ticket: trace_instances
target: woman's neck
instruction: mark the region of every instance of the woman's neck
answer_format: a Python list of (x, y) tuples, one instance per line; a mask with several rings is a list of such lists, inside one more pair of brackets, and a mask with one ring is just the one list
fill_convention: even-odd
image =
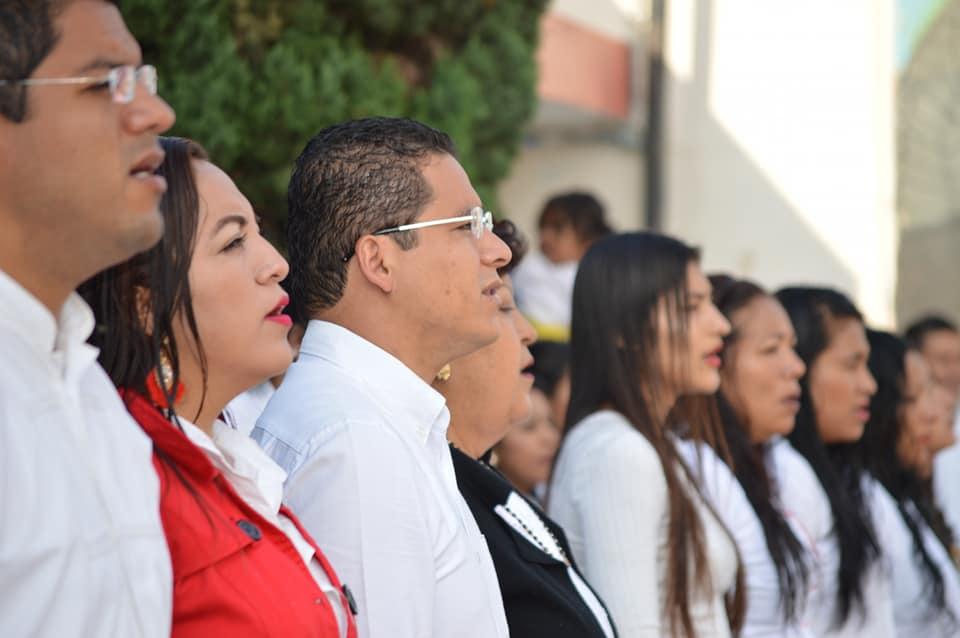
[(209, 436), (213, 435), (213, 424), (226, 407), (226, 403), (211, 400), (209, 396), (202, 398), (202, 392), (197, 392), (195, 396), (190, 396), (190, 390), (185, 390), (184, 397), (175, 407), (177, 414), (191, 422)]
[(472, 458), (477, 459), (481, 457), (491, 446), (486, 446), (485, 442), (477, 440), (477, 438), (470, 436), (470, 428), (458, 428), (452, 421), (447, 432), (447, 439), (452, 445)]
[(184, 379), (184, 390), (182, 398), (175, 406), (177, 414), (191, 422), (208, 435), (212, 436), (214, 422), (220, 417), (229, 402), (240, 393), (232, 390), (226, 390), (208, 382), (205, 389), (202, 378), (196, 378), (192, 375)]

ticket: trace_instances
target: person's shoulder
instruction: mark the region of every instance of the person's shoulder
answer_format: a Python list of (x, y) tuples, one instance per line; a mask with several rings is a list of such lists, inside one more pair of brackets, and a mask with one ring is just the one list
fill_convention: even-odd
[(703, 441), (681, 440), (676, 442), (678, 453), (692, 473), (708, 493), (716, 505), (721, 505), (737, 497), (742, 490), (730, 467), (710, 445)]
[(889, 534), (890, 526), (895, 525), (900, 521), (901, 515), (896, 501), (892, 495), (881, 483), (865, 471), (860, 483), (869, 507), (878, 534), (882, 536)]
[(809, 462), (785, 439), (779, 439), (773, 443), (770, 451), (776, 490), (785, 515), (801, 525), (816, 539), (828, 534), (832, 526), (832, 512), (827, 495)]
[(775, 476), (783, 486), (800, 484), (800, 486), (805, 488), (811, 485), (819, 486), (819, 482), (813, 469), (805, 457), (796, 450), (787, 439), (781, 438), (771, 443), (769, 453)]
[(621, 447), (634, 452), (648, 452), (655, 455), (653, 447), (647, 439), (621, 414), (612, 410), (600, 410), (589, 415), (576, 424), (568, 436), (568, 444), (605, 449), (614, 452), (616, 448)]
[(594, 413), (580, 421), (570, 433), (563, 445), (561, 454), (574, 472), (588, 476), (621, 475), (626, 472), (636, 476), (663, 480), (661, 461), (653, 445), (622, 415), (614, 411), (603, 410)]
[(330, 365), (308, 365), (299, 361), (291, 367), (280, 386), (270, 398), (257, 422), (257, 428), (278, 437), (290, 440), (306, 440), (341, 430), (348, 422), (365, 422), (378, 423), (384, 421), (383, 416), (357, 381)]

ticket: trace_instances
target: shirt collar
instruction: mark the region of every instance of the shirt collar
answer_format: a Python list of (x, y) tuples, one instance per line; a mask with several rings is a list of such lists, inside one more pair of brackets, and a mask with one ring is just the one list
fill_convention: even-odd
[(301, 355), (314, 356), (329, 362), (366, 389), (368, 393), (387, 413), (398, 417), (397, 422), (411, 424), (417, 439), (425, 445), (432, 430), (441, 430), (444, 440), (449, 422), (449, 416), (444, 397), (395, 357), (376, 345), (340, 325), (318, 320), (310, 320), (300, 348)]
[(203, 451), (217, 469), (224, 474), (240, 495), (251, 505), (273, 516), (280, 510), (283, 494), (283, 486), (287, 476), (283, 469), (271, 460), (269, 456), (247, 435), (234, 429), (221, 419), (214, 421), (211, 436), (194, 424), (181, 418), (179, 420), (184, 433), (191, 442)]
[(96, 359), (99, 351), (85, 342), (93, 330), (95, 322), (92, 310), (76, 292), (71, 292), (56, 318), (40, 301), (5, 272), (0, 269), (0, 326), (16, 334), (41, 356), (53, 362), (58, 370), (68, 381), (74, 379)]

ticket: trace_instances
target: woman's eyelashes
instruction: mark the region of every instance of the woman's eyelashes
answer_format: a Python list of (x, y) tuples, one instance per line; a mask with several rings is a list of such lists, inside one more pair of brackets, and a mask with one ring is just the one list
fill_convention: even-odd
[(223, 249), (223, 252), (229, 252), (234, 251), (243, 247), (246, 242), (246, 234), (242, 234), (232, 239)]

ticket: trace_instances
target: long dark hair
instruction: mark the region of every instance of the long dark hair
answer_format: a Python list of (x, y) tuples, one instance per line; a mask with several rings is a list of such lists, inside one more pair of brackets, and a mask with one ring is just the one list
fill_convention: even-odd
[[(749, 436), (748, 424), (741, 422), (722, 388), (716, 395), (717, 409), (731, 463), (731, 469), (743, 489), (763, 529), (767, 548), (776, 569), (779, 584), (781, 609), (787, 623), (796, 620), (800, 610), (796, 602), (804, 600), (809, 578), (808, 553), (797, 538), (783, 514), (776, 506), (775, 487), (767, 471), (769, 443), (754, 443)], [(737, 325), (733, 323), (733, 315), (756, 299), (771, 296), (756, 284), (746, 280), (737, 280), (725, 275), (710, 275), (714, 304), (731, 321), (732, 331), (725, 340), (722, 356), (723, 369), (736, 368), (736, 348), (739, 335)]]
[(838, 319), (853, 319), (862, 322), (862, 315), (847, 297), (836, 291), (824, 288), (792, 287), (779, 290), (775, 295), (789, 315), (797, 336), (797, 353), (806, 365), (807, 372), (801, 380), (801, 399), (794, 429), (788, 437), (791, 444), (810, 464), (829, 500), (840, 557), (836, 580), (838, 587), (835, 627), (842, 626), (854, 610), (865, 615), (863, 584), (864, 577), (872, 563), (879, 557), (880, 552), (868, 505), (864, 496), (861, 483), (863, 470), (855, 444), (825, 444), (820, 436), (809, 386), (810, 371), (819, 355), (828, 348), (830, 341), (830, 323)]
[(923, 482), (919, 475), (900, 458), (897, 449), (903, 426), (903, 410), (905, 402), (906, 374), (905, 361), (907, 346), (903, 340), (890, 333), (868, 330), (867, 334), (871, 349), (868, 364), (877, 384), (877, 391), (871, 399), (870, 418), (863, 437), (858, 443), (865, 468), (889, 493), (897, 503), (898, 510), (910, 533), (913, 544), (913, 555), (924, 576), (927, 599), (931, 613), (948, 613), (952, 623), (956, 621), (946, 604), (943, 574), (925, 548), (922, 531), (924, 525), (932, 525), (935, 517), (933, 507), (924, 494)]
[[(662, 417), (672, 406), (666, 404), (669, 391), (658, 354), (658, 306), (663, 303), (672, 329), (669, 347), (672, 352), (684, 352), (688, 347), (686, 304), (688, 264), (699, 261), (698, 251), (672, 238), (648, 232), (637, 232), (604, 237), (592, 245), (581, 261), (574, 285), (571, 330), (571, 396), (561, 445), (584, 418), (607, 406), (622, 414), (655, 450), (663, 469), (669, 503), (666, 577), (664, 607), (673, 635), (695, 636), (690, 610), (690, 592), (696, 590), (709, 594), (712, 590), (702, 526), (691, 495), (674, 468), (680, 467), (694, 490), (697, 486), (679, 455)], [(738, 586), (730, 614), (733, 626), (738, 627), (743, 607), (742, 588)], [(690, 423), (695, 438), (700, 434), (700, 422)]]

